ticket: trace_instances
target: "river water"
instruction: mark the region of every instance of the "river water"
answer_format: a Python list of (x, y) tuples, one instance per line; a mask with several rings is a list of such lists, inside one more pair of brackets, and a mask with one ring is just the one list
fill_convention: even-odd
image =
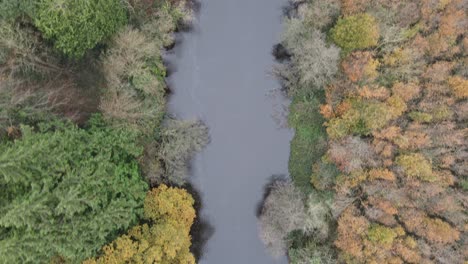
[(211, 143), (193, 160), (191, 182), (201, 194), (203, 207), (201, 217), (207, 220), (214, 228), (214, 232), (204, 248), (200, 264), (259, 264), (286, 263), (286, 256), (275, 260), (270, 256), (258, 237), (256, 210), (258, 204), (262, 199), (264, 186), (272, 175), (287, 174), (289, 143), (293, 133), (289, 130), (280, 127), (273, 117), (278, 109), (278, 98), (268, 96), (272, 90), (279, 89), (279, 84), (270, 73), (274, 62), (271, 52), (273, 45), (278, 42), (282, 27), (281, 20), (283, 7), (287, 0), (203, 0), (193, 30), (178, 34), (179, 42), (166, 58), (170, 65), (174, 65), (174, 71), (168, 79), (172, 92), (169, 102), (169, 112), (182, 119), (201, 118), (210, 128)]

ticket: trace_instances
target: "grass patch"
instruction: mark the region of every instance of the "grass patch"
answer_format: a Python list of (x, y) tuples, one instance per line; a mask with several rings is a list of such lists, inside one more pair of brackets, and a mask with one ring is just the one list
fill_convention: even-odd
[(292, 178), (297, 187), (301, 188), (303, 191), (308, 192), (312, 190), (310, 179), (312, 172), (313, 164), (319, 160), (325, 152), (326, 148), (326, 132), (323, 126), (324, 119), (319, 112), (319, 106), (323, 95), (313, 95), (304, 97), (296, 96), (293, 101), (290, 107), (289, 121), (289, 125), (295, 129), (295, 135), (291, 143), (291, 150), (289, 162), (289, 171)]

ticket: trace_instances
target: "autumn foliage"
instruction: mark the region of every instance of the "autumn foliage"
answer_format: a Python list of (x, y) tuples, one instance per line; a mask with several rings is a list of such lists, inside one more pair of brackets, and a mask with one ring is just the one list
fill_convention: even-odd
[(145, 199), (144, 206), (144, 218), (147, 223), (133, 227), (127, 234), (123, 235), (102, 248), (102, 256), (95, 259), (89, 259), (83, 263), (88, 264), (146, 263), (176, 264), (195, 264), (195, 259), (189, 249), (191, 244), (191, 239), (189, 232), (195, 218), (195, 211), (193, 207), (194, 201), (192, 197), (183, 189), (167, 187), (165, 184), (158, 187), (149, 191)]
[(364, 13), (360, 14), (354, 15), (340, 19), (332, 30), (331, 35), (336, 44), (343, 49), (344, 52), (347, 53), (357, 49), (363, 49), (375, 46), (377, 43), (379, 36), (379, 30), (377, 26), (375, 18), (371, 15)]
[[(468, 258), (466, 243), (466, 192), (468, 188), (467, 138), (468, 86), (466, 66), (468, 51), (466, 32), (468, 4), (463, 0), (424, 0), (420, 1), (364, 0), (341, 0), (341, 13), (327, 29), (329, 39), (342, 49), (339, 71), (322, 89), (325, 95), (318, 111), (323, 115), (327, 136), (326, 150), (310, 164), (312, 192), (333, 192), (332, 222), (336, 222), (336, 238), (330, 242), (337, 251), (337, 263), (465, 263)], [(306, 1), (300, 9), (312, 8), (328, 1)], [(335, 165), (339, 173), (324, 169), (324, 164)], [(309, 152), (316, 153), (315, 147), (309, 147)]]
[[(395, 14), (402, 11), (397, 4), (386, 1), (370, 4), (366, 1), (355, 1), (345, 0), (342, 7), (344, 18), (340, 19), (332, 30), (331, 35), (335, 42), (346, 51), (380, 45), (380, 51), (355, 51), (344, 57), (341, 63), (343, 75), (326, 88), (326, 102), (320, 109), (326, 120), (327, 132), (330, 138), (328, 155), (343, 173), (338, 176), (335, 186), (337, 208), (338, 236), (334, 244), (338, 248), (341, 261), (348, 263), (461, 263), (468, 257), (462, 248), (466, 219), (464, 212), (466, 192), (457, 182), (466, 182), (467, 164), (460, 152), (463, 145), (466, 149), (466, 142), (457, 141), (457, 132), (466, 135), (466, 129), (462, 124), (467, 116), (458, 111), (468, 96), (465, 63), (459, 56), (467, 56), (460, 36), (467, 32), (459, 27), (467, 22), (466, 15), (461, 15), (460, 9), (467, 8), (466, 4), (456, 0), (438, 1), (422, 1), (417, 30), (405, 27), (402, 19), (388, 20), (377, 8), (383, 8), (389, 13)], [(385, 42), (377, 43), (376, 30), (371, 30), (370, 23), (383, 29), (389, 24), (408, 35), (395, 43)], [(420, 70), (413, 70), (408, 74), (412, 63), (420, 64)], [(343, 207), (338, 207), (339, 201), (356, 201)], [(425, 52), (419, 55), (411, 51), (415, 46)], [(362, 32), (357, 36), (346, 36), (347, 32)], [(350, 144), (350, 136), (358, 143)]]

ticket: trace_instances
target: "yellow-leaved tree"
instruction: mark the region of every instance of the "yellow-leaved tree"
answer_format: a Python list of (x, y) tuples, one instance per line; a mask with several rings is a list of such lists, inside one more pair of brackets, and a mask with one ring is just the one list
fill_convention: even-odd
[(87, 260), (82, 264), (110, 264), (129, 263), (148, 264), (152, 263), (169, 264), (195, 264), (195, 259), (189, 249), (191, 244), (191, 237), (189, 233), (195, 217), (194, 201), (190, 194), (184, 189), (168, 187), (165, 185), (161, 185), (149, 191), (145, 199), (144, 206), (144, 216), (147, 223), (133, 227), (127, 234), (121, 236), (109, 244), (103, 247), (101, 256), (97, 258)]

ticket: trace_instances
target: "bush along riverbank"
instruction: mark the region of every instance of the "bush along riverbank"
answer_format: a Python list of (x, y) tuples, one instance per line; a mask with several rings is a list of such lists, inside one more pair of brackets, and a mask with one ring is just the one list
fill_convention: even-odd
[(199, 121), (172, 120), (166, 113), (167, 88), (165, 83), (166, 71), (161, 55), (162, 50), (174, 45), (173, 31), (190, 24), (193, 3), (186, 1), (143, 1), (93, 0), (60, 2), (55, 0), (37, 1), (14, 1), (0, 2), (0, 185), (2, 189), (0, 207), (0, 263), (33, 263), (42, 262), (65, 263), (123, 263), (127, 262), (170, 263), (195, 263), (195, 258), (190, 251), (191, 243), (190, 230), (196, 216), (193, 197), (183, 188), (187, 175), (187, 161), (208, 142), (208, 129)]
[(289, 125), (296, 130), (292, 141), (289, 167), (291, 181), (282, 181), (275, 184), (266, 200), (259, 219), (262, 239), (273, 252), (288, 252), (290, 263), (463, 263), (466, 258), (466, 179), (468, 165), (466, 159), (466, 113), (468, 90), (466, 63), (468, 44), (466, 33), (466, 3), (460, 0), (442, 1), (334, 1), (307, 0), (291, 2), (280, 48), (284, 60), (276, 69), (292, 102), (289, 115)]

